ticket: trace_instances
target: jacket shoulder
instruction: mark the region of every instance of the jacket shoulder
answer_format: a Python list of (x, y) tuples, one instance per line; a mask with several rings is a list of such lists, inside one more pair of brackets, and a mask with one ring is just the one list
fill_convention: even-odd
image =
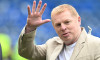
[(88, 47), (90, 50), (90, 51), (94, 50), (92, 51), (100, 51), (100, 47), (99, 49), (100, 45), (100, 38), (95, 36), (91, 35), (88, 34), (87, 39), (87, 43)]
[(100, 42), (100, 38), (89, 34), (87, 36), (88, 41), (99, 42)]
[(58, 44), (63, 43), (61, 39), (57, 36), (52, 38), (51, 38), (45, 43), (48, 44)]

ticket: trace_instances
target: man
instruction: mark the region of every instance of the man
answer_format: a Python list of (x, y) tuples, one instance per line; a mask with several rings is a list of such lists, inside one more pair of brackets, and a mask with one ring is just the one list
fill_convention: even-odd
[[(86, 33), (85, 28), (81, 27), (80, 28), (81, 23), (81, 19), (74, 7), (73, 7), (70, 5), (66, 4), (60, 5), (53, 9), (51, 13), (51, 17), (53, 26), (56, 31), (56, 33), (57, 33), (59, 37), (54, 37), (48, 40), (45, 44), (41, 45), (36, 45), (33, 43), (35, 35), (36, 28), (41, 25), (45, 23), (50, 22), (50, 20), (49, 19), (43, 20), (42, 21), (42, 17), (41, 17), (45, 9), (47, 4), (45, 3), (41, 10), (40, 9), (41, 5), (42, 1), (39, 1), (39, 3), (35, 12), (36, 5), (36, 1), (33, 1), (32, 13), (31, 13), (29, 5), (28, 8), (28, 14), (27, 23), (24, 29), (23, 29), (19, 38), (19, 54), (24, 57), (31, 60), (100, 60), (100, 47), (99, 49), (100, 43), (100, 38), (98, 38)], [(40, 10), (40, 13), (39, 11)]]

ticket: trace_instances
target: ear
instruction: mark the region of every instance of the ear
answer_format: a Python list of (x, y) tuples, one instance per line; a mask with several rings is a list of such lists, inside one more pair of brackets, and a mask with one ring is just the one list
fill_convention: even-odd
[(81, 17), (79, 15), (78, 20), (78, 21), (81, 26)]

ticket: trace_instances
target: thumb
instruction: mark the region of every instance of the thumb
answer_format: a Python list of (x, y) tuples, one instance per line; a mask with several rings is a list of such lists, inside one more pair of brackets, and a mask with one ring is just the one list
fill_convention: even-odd
[(47, 20), (43, 20), (42, 23), (42, 24), (52, 21), (49, 19), (45, 19)]

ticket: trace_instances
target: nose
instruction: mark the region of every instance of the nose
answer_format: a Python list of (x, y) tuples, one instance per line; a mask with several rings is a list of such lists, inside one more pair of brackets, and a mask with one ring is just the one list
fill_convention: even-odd
[(61, 24), (61, 31), (65, 31), (66, 29), (66, 25), (65, 24)]

